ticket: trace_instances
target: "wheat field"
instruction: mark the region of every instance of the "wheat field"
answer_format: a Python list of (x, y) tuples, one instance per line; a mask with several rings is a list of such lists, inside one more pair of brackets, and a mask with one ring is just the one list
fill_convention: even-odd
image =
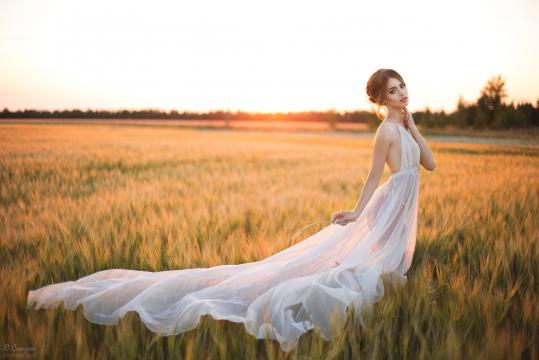
[[(385, 296), (375, 304), (362, 328), (351, 316), (337, 339), (326, 343), (314, 329), (303, 335), (297, 348), (289, 353), (280, 352), (277, 341), (254, 339), (240, 324), (203, 317), (197, 329), (165, 338), (146, 329), (136, 313), (129, 313), (115, 326), (92, 325), (83, 316), (80, 308), (72, 312), (64, 309), (36, 310), (26, 308), (27, 291), (55, 282), (74, 280), (102, 269), (119, 268), (154, 271), (232, 264), (259, 260), (280, 251), (328, 225), (332, 213), (355, 206), (370, 166), (373, 134), (333, 136), (318, 134), (215, 130), (80, 124), (0, 124), (0, 262), (1, 266), (0, 317), (2, 324), (0, 339), (3, 356), (63, 358), (301, 359), (385, 358), (394, 359), (539, 359), (539, 229), (539, 144), (496, 145), (437, 141), (426, 136), (438, 166), (433, 173), (421, 168), (417, 244), (405, 287), (387, 287)], [(386, 166), (380, 184), (388, 178), (390, 170)]]

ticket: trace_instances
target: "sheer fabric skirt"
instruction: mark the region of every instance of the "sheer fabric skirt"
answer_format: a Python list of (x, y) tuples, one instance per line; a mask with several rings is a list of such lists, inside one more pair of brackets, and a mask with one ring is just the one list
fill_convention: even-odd
[(67, 309), (74, 310), (82, 304), (84, 316), (91, 322), (106, 325), (113, 325), (129, 311), (135, 311), (150, 330), (166, 335), (173, 335), (196, 328), (202, 314), (244, 324), (246, 331), (259, 339), (266, 338), (277, 340), (282, 350), (289, 351), (296, 347), (300, 336), (310, 329), (319, 328), (324, 339), (329, 341), (345, 324), (347, 307), (352, 306), (360, 322), (362, 308), (379, 300), (385, 294), (381, 274), (390, 272), (405, 283), (405, 274), (410, 266), (415, 246), (419, 181), (419, 169), (405, 169), (391, 175), (388, 180), (376, 189), (364, 211), (357, 220), (344, 226), (331, 224), (300, 242), (261, 261), (239, 264), (156, 272), (116, 269), (100, 271), (75, 281), (53, 284), (28, 292), (28, 307), (49, 308), (58, 306), (62, 301)]

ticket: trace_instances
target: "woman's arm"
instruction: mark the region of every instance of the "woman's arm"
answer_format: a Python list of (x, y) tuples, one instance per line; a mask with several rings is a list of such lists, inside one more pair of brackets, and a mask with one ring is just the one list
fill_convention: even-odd
[(374, 147), (371, 166), (359, 200), (353, 211), (358, 216), (359, 216), (369, 201), (372, 195), (378, 186), (385, 165), (385, 161), (391, 144), (391, 135), (388, 128), (381, 129), (380, 126), (375, 134)]
[(432, 152), (427, 143), (417, 128), (413, 119), (411, 113), (408, 114), (410, 118), (408, 122), (408, 127), (412, 133), (413, 136), (420, 148), (420, 163), (426, 170), (432, 171), (436, 168), (436, 164)]

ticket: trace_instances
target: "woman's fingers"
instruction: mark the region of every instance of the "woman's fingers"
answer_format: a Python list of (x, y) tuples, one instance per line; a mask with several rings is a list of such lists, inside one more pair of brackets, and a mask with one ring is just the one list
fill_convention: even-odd
[(347, 218), (347, 213), (346, 211), (343, 211), (336, 213), (332, 216), (331, 221), (331, 223), (335, 223), (337, 221), (335, 220), (340, 220), (341, 224), (343, 225), (350, 221), (351, 220)]

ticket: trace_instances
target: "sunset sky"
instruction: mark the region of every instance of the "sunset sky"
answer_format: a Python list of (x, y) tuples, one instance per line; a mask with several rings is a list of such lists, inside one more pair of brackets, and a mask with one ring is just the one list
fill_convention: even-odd
[(468, 101), (474, 101), (487, 80), (498, 73), (505, 77), (510, 100), (535, 102), (539, 97), (539, 0), (477, 1), (473, 0), (433, 1), (280, 1), (228, 1), (45, 0), (0, 0), (0, 107), (11, 109), (136, 109), (151, 108), (201, 111), (222, 109), (251, 111), (352, 110), (370, 108), (364, 89), (369, 75), (379, 68), (392, 68), (401, 73), (408, 85), (411, 109), (453, 110), (460, 94)]

